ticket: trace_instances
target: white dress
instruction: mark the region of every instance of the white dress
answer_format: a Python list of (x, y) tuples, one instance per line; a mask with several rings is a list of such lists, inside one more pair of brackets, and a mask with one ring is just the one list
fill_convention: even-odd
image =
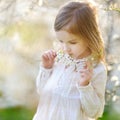
[(33, 119), (34, 120), (96, 120), (96, 118), (101, 117), (103, 113), (104, 109), (105, 100), (104, 99), (105, 92), (105, 88), (107, 77), (107, 75), (105, 67), (103, 63), (96, 64), (98, 65), (93, 64), (94, 69), (93, 70), (93, 76), (90, 82), (87, 86), (81, 86), (78, 84), (78, 80), (79, 82), (81, 78), (80, 75), (80, 71), (83, 67), (85, 65), (85, 61), (90, 59), (90, 57), (85, 58), (77, 60), (76, 60), (65, 54), (59, 54), (56, 59), (55, 66), (51, 69), (46, 69), (40, 66), (40, 70), (38, 75), (36, 84), (37, 86), (37, 90), (40, 96), (40, 99), (36, 114), (35, 115)]

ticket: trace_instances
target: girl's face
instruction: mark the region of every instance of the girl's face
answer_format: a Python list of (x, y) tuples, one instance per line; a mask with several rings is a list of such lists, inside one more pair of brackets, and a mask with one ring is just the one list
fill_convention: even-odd
[(57, 37), (60, 43), (60, 46), (63, 51), (68, 54), (73, 58), (75, 59), (79, 59), (84, 57), (88, 57), (86, 56), (90, 55), (90, 50), (88, 48), (86, 43), (76, 35), (75, 35), (63, 30), (59, 30), (61, 31), (57, 31), (56, 34)]

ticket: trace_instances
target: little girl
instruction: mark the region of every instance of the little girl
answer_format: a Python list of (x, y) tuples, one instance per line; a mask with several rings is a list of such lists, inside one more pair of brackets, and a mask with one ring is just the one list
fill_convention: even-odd
[(37, 79), (37, 89), (40, 96), (40, 100), (37, 111), (33, 119), (34, 120), (95, 120), (102, 116), (104, 108), (105, 102), (105, 97), (104, 99), (105, 92), (105, 88), (107, 77), (105, 64), (104, 57), (104, 47), (102, 39), (99, 32), (98, 27), (96, 20), (96, 16), (95, 9), (90, 4), (82, 2), (70, 2), (62, 7), (56, 17), (54, 26), (56, 34), (61, 46), (60, 50), (56, 52), (52, 50), (45, 52), (42, 56), (42, 61), (40, 66), (40, 70)]

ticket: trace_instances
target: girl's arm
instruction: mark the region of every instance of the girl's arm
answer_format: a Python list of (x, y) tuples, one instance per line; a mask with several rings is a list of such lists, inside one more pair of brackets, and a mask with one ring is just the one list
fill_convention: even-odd
[(56, 57), (56, 53), (54, 51), (50, 50), (48, 51), (44, 53), (43, 53), (40, 67), (39, 73), (36, 80), (36, 84), (38, 93), (40, 93), (41, 89), (43, 88), (47, 81), (50, 77), (52, 72), (53, 67), (55, 58)]
[(82, 109), (86, 115), (87, 116), (92, 118), (96, 118), (101, 117), (104, 109), (105, 101), (104, 94), (105, 96), (105, 88), (107, 77), (107, 73), (105, 68), (103, 64), (100, 64), (95, 68), (93, 78), (88, 85), (84, 86), (79, 86), (78, 84), (78, 88), (80, 95), (80, 100), (82, 108)]
[(40, 67), (39, 72), (37, 77), (36, 80), (37, 91), (39, 94), (42, 88), (43, 88), (47, 81), (50, 77), (52, 72), (52, 68), (48, 69), (41, 66)]

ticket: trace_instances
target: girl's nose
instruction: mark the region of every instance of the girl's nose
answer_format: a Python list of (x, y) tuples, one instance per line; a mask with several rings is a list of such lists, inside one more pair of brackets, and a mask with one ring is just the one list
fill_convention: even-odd
[(63, 48), (64, 51), (68, 53), (70, 52), (70, 49), (68, 45), (64, 45)]

